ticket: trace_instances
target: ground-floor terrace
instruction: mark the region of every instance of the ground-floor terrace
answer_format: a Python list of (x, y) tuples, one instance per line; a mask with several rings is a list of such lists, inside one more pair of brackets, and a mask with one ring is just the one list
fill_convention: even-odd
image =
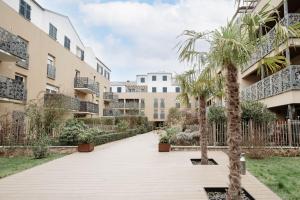
[[(180, 152), (160, 153), (157, 151), (158, 135), (152, 132), (147, 134), (137, 136), (97, 147), (95, 151), (87, 154), (83, 153), (75, 153), (14, 175), (4, 178), (0, 180), (0, 199), (11, 200), (65, 200), (72, 199), (97, 200), (101, 199), (110, 200), (118, 199), (139, 200), (163, 200), (178, 199), (191, 200), (208, 199), (204, 187), (226, 187), (228, 184), (228, 158), (226, 154), (220, 151), (210, 151), (209, 155), (214, 158), (219, 165), (210, 165), (206, 166), (196, 165), (192, 165), (191, 159), (200, 157), (200, 152), (196, 151), (188, 152)], [(257, 200), (276, 200), (280, 198), (248, 172), (242, 176), (242, 186)]]

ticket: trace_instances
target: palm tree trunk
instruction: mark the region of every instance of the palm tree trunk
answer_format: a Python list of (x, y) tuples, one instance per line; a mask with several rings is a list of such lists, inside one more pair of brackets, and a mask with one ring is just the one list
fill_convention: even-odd
[(204, 96), (199, 96), (199, 127), (200, 135), (201, 153), (201, 165), (207, 165), (208, 163), (207, 145), (207, 131), (206, 114), (206, 100)]
[(239, 89), (239, 85), (237, 80), (238, 76), (238, 70), (234, 65), (230, 64), (226, 66), (227, 75), (226, 73), (226, 78), (227, 112), (227, 127), (228, 139), (229, 153), (228, 151), (229, 157), (229, 168), (230, 172), (229, 177), (229, 186), (227, 194), (227, 200), (240, 200), (241, 198), (240, 192), (241, 190), (240, 162), (241, 148), (240, 149), (241, 138), (241, 121), (240, 108)]

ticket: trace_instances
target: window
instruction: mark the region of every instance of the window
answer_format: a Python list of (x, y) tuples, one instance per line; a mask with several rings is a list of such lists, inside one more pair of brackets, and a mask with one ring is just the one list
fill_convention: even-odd
[(141, 108), (145, 108), (145, 99), (141, 99)]
[(163, 81), (167, 81), (167, 76), (163, 76)]
[(156, 76), (152, 76), (152, 81), (156, 81)]
[(51, 94), (55, 94), (59, 92), (59, 87), (54, 86), (49, 84), (47, 84), (46, 87), (46, 93)]
[(141, 83), (145, 83), (145, 78), (143, 77), (140, 79)]
[(160, 119), (165, 119), (165, 112), (162, 110), (160, 114)]
[(156, 93), (156, 87), (152, 87), (152, 93)]
[(154, 108), (158, 108), (158, 99), (156, 97), (154, 100)]
[(111, 73), (107, 72), (107, 79), (110, 80), (110, 74)]
[(163, 87), (163, 93), (167, 93), (167, 87)]
[(68, 49), (69, 51), (70, 49), (70, 43), (71, 43), (70, 39), (66, 36), (65, 35), (64, 42), (64, 47)]
[(165, 100), (163, 99), (161, 99), (160, 104), (160, 108), (165, 108)]
[(52, 39), (57, 40), (57, 29), (54, 25), (50, 23), (49, 26), (49, 35)]
[(29, 20), (31, 20), (31, 6), (23, 0), (20, 0), (19, 11), (20, 15), (21, 15), (25, 18)]
[(97, 71), (99, 74), (100, 70), (100, 66), (98, 62), (97, 64)]
[(180, 93), (180, 87), (176, 87), (176, 93)]
[(75, 71), (75, 77), (78, 78), (80, 77), (80, 71), (76, 70)]
[(117, 92), (120, 93), (122, 92), (122, 88), (121, 87), (117, 87)]
[(26, 81), (26, 77), (22, 75), (18, 74), (15, 75), (15, 80), (20, 83), (24, 83), (24, 85)]
[(110, 87), (110, 92), (112, 92), (112, 87)]
[(84, 51), (78, 47), (76, 49), (76, 53), (77, 57), (81, 59), (83, 62), (84, 58)]
[(100, 74), (103, 75), (104, 69), (103, 71), (103, 67), (100, 67)]
[(47, 65), (47, 77), (53, 79), (55, 79), (56, 73), (55, 62), (55, 58), (52, 56), (48, 54)]

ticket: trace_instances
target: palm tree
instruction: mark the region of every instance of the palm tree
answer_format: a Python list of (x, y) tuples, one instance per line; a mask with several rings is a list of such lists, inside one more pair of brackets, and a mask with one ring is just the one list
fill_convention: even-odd
[(211, 76), (211, 68), (207, 67), (203, 71), (199, 73), (201, 75), (197, 76), (196, 70), (190, 70), (182, 74), (177, 76), (177, 80), (182, 88), (181, 93), (178, 97), (186, 104), (189, 103), (189, 97), (198, 98), (199, 104), (199, 130), (200, 134), (201, 154), (201, 165), (208, 165), (208, 155), (207, 151), (208, 141), (208, 135), (206, 115), (206, 101), (208, 97), (212, 94), (213, 90), (214, 80)]
[[(228, 200), (241, 200), (241, 191), (240, 161), (241, 149), (240, 145), (241, 141), (241, 124), (239, 90), (238, 75), (239, 70), (247, 63), (251, 55), (255, 51), (256, 47), (264, 42), (264, 38), (261, 30), (267, 31), (270, 28), (265, 25), (269, 22), (275, 23), (275, 31), (274, 44), (276, 52), (280, 44), (291, 36), (294, 37), (300, 37), (300, 24), (295, 24), (290, 26), (286, 26), (278, 21), (279, 15), (276, 10), (270, 8), (267, 4), (259, 13), (248, 13), (244, 14), (236, 21), (233, 20), (225, 26), (211, 32), (204, 32), (200, 33), (193, 31), (185, 31), (184, 36), (188, 38), (183, 42), (179, 48), (180, 54), (180, 60), (186, 60), (191, 61), (196, 54), (197, 56), (196, 42), (199, 40), (205, 40), (209, 42), (211, 46), (208, 55), (209, 62), (215, 66), (221, 66), (226, 73), (225, 77), (227, 105), (227, 123), (228, 143), (229, 149), (228, 153), (229, 157), (229, 186), (227, 196)], [(284, 56), (276, 56), (272, 57), (265, 57), (260, 61), (260, 65), (273, 73), (286, 64)]]

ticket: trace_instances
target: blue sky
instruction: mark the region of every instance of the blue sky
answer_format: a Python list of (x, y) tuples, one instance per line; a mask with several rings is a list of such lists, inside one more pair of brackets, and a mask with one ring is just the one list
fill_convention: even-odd
[[(112, 80), (119, 81), (134, 80), (136, 74), (141, 74), (156, 71), (167, 71), (175, 73), (180, 73), (189, 67), (184, 64), (178, 62), (175, 46), (179, 41), (177, 37), (184, 30), (189, 29), (200, 31), (213, 29), (225, 23), (233, 15), (234, 9), (234, 0), (50, 0), (37, 0), (40, 4), (46, 8), (60, 13), (69, 16), (84, 43), (88, 46), (92, 47), (96, 54), (106, 65), (112, 69)], [(207, 49), (207, 45), (200, 46), (203, 50)]]

